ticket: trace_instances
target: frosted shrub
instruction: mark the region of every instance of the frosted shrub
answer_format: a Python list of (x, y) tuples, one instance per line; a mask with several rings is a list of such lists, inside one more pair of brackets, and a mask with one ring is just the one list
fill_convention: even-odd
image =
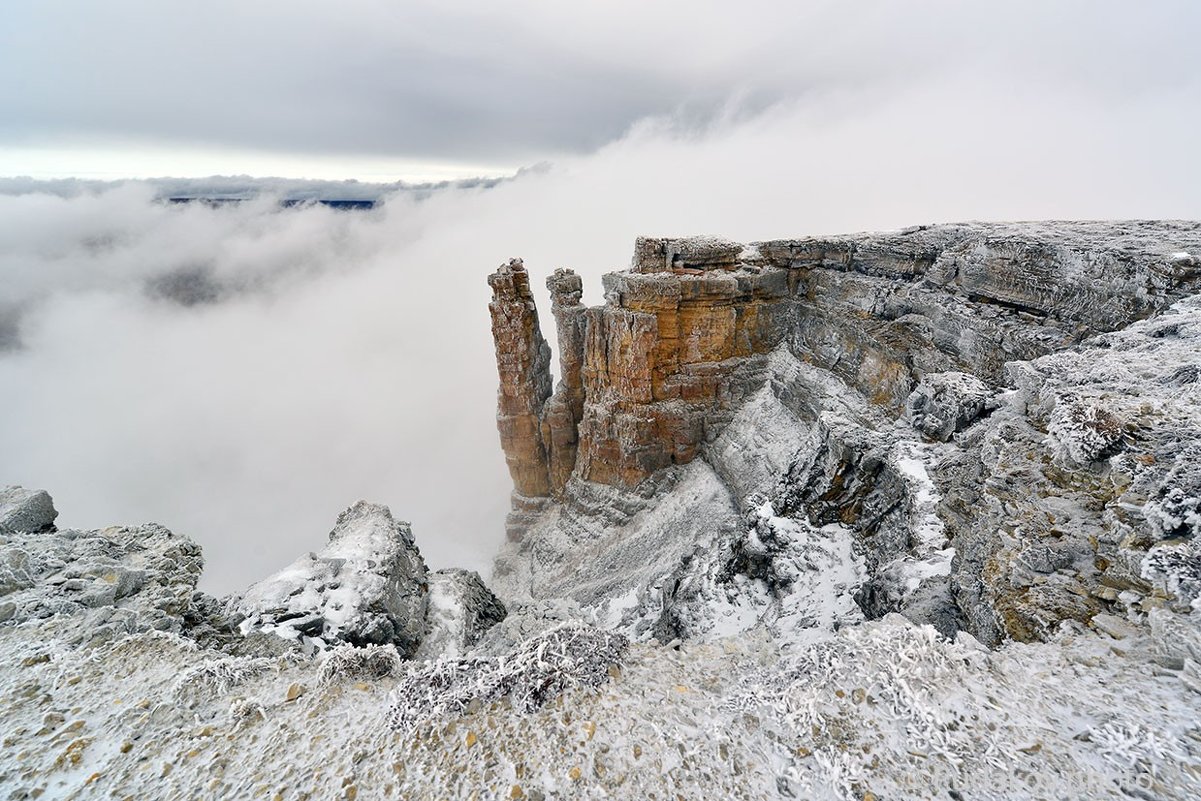
[(172, 689), (173, 696), (183, 702), (196, 702), (206, 695), (217, 695), (222, 694), (250, 679), (260, 676), (276, 664), (275, 660), (267, 658), (224, 657), (205, 661), (197, 667), (186, 671), (179, 676)]
[(1195, 538), (1182, 543), (1166, 543), (1155, 546), (1149, 552), (1142, 564), (1142, 576), (1160, 589), (1174, 596), (1183, 603), (1191, 603), (1201, 596), (1201, 551)]
[(1099, 748), (1105, 758), (1117, 767), (1158, 775), (1166, 763), (1178, 763), (1184, 761), (1188, 755), (1178, 742), (1163, 737), (1151, 729), (1142, 725), (1108, 722), (1090, 731), (1091, 739)]
[(619, 663), (628, 646), (628, 640), (623, 635), (599, 630), (575, 621), (560, 625), (524, 642), (508, 655), (494, 658), (442, 659), (410, 666), (408, 675), (403, 678), (393, 693), (388, 719), (392, 729), (408, 732), (414, 731), (430, 720), (442, 721), (463, 714), (474, 703), (488, 703), (506, 698), (516, 710), (533, 712), (553, 699), (571, 690), (596, 688), (609, 679), (611, 667)]
[(1196, 536), (1201, 535), (1201, 498), (1189, 494), (1177, 486), (1163, 492), (1161, 497), (1144, 505), (1144, 513), (1149, 525), (1162, 537)]
[(401, 673), (404, 667), (404, 662), (394, 645), (369, 645), (361, 648), (349, 645), (341, 645), (328, 652), (321, 664), (318, 681), (323, 686), (328, 686), (347, 679), (376, 679)]
[(1063, 397), (1058, 400), (1051, 414), (1048, 426), (1049, 439), (1057, 460), (1066, 461), (1083, 466), (1111, 455), (1118, 450), (1126, 438), (1125, 425), (1121, 419), (1098, 401)]

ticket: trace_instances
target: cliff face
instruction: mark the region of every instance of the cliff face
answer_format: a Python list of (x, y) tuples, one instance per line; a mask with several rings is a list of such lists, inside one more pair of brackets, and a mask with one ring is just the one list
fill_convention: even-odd
[[(997, 534), (1014, 528), (1008, 517), (1055, 517), (1054, 503), (1005, 488), (1020, 459), (1039, 461), (1056, 399), (1073, 391), (1037, 389), (1028, 376), (1042, 375), (1041, 359), (1158, 313), (1201, 287), (1201, 227), (1195, 222), (991, 224), (925, 226), (894, 233), (768, 241), (747, 246), (714, 238), (638, 239), (630, 269), (604, 276), (605, 305), (583, 308), (579, 276), (561, 269), (549, 279), (559, 338), (562, 382), (549, 399), (549, 358), (533, 359), (544, 348), (526, 288), (524, 314), (498, 319), (495, 308), (507, 302), (509, 266), (492, 275), (494, 323), (502, 385), (499, 427), (517, 491), (508, 533), (515, 542), (496, 564), (503, 592), (536, 597), (564, 595), (602, 605), (637, 590), (637, 609), (613, 613), (668, 635), (695, 636), (715, 624), (692, 613), (701, 584), (785, 574), (791, 546), (750, 559), (745, 552), (794, 524), (847, 527), (864, 566), (855, 601), (868, 617), (898, 610), (950, 632), (963, 627), (987, 641), (1044, 637), (1059, 620), (1127, 610), (1122, 591), (1145, 598), (1157, 591), (1140, 575), (1154, 536), (1135, 548), (1123, 500), (1103, 493), (1075, 497), (1075, 523), (1054, 547), (1049, 572), (1029, 571), (1031, 543)], [(1051, 496), (1122, 473), (1106, 461), (1131, 442), (1120, 434), (1067, 471), (1051, 454), (1034, 487)], [(773, 607), (796, 583), (770, 581)], [(772, 502), (769, 516), (749, 525), (765, 498)], [(513, 427), (513, 396), (528, 423)], [(1021, 429), (1023, 456), (1005, 445)], [(1061, 402), (1060, 418), (1070, 418), (1071, 398)], [(1085, 518), (1105, 531), (1086, 533)], [(512, 370), (515, 357), (534, 369)]]
[(632, 490), (665, 466), (688, 463), (728, 423), (732, 413), (766, 378), (764, 356), (785, 341), (802, 360), (831, 371), (880, 406), (898, 412), (925, 375), (953, 370), (974, 374), (994, 385), (1002, 382), (1005, 362), (1030, 359), (1075, 344), (1090, 334), (1117, 329), (1168, 305), (1197, 285), (1197, 260), (1172, 255), (1196, 249), (1201, 235), (1193, 224), (1136, 223), (1117, 234), (1105, 224), (1064, 224), (930, 226), (893, 234), (769, 241), (748, 246), (714, 238), (638, 239), (631, 269), (604, 276), (605, 305), (591, 308), (581, 306), (582, 282), (572, 271), (559, 269), (548, 280), (560, 346), (561, 384), (550, 399), (550, 360), (522, 262), (509, 262), (488, 278), (495, 295), (490, 307), (501, 383), (497, 421), (517, 494), (528, 497), (560, 496), (570, 477)]
[[(631, 490), (662, 468), (694, 459), (707, 433), (719, 430), (723, 412), (737, 407), (749, 389), (762, 381), (764, 357), (784, 337), (792, 311), (787, 271), (748, 268), (736, 259), (742, 246), (715, 240), (640, 240), (635, 269), (605, 277), (606, 305), (590, 309), (581, 305), (582, 281), (570, 270), (557, 270), (548, 280), (560, 343), (561, 383), (548, 402), (549, 361), (530, 358), (544, 346), (529, 296), (527, 274), (505, 265), (488, 279), (494, 289), (493, 316), (501, 390), (498, 421), (516, 492), (523, 496), (561, 495), (570, 477)], [(524, 314), (497, 313), (513, 307), (515, 297), (522, 297)], [(512, 422), (540, 415), (541, 427)], [(545, 485), (529, 480), (534, 473), (548, 475)], [(515, 288), (511, 275), (527, 281)]]

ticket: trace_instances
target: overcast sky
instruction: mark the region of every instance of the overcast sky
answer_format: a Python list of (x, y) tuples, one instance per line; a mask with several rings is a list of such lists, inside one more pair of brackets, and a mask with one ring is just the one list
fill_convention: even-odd
[[(815, 96), (831, 98), (828, 114), (848, 113), (840, 104), (879, 103), (902, 87), (968, 71), (1005, 77), (1020, 107), (1022, 91), (1061, 90), (1081, 100), (1098, 93), (1117, 103), (1150, 93), (1196, 90), (1200, 61), (1201, 5), (1193, 2), (1079, 0), (931, 1), (912, 2), (644, 0), (568, 3), (557, 0), (405, 0), (349, 0), (321, 4), (278, 0), (211, 0), (185, 4), (149, 0), (5, 0), (0, 9), (0, 173), (147, 175), (240, 172), (315, 177), (417, 177), (506, 172), (525, 164), (591, 151), (617, 138), (643, 117), (673, 115), (678, 124), (697, 124), (726, 113), (752, 114), (774, 103)], [(930, 108), (930, 125), (955, 110)]]
[[(233, 591), (321, 545), (339, 511), (360, 498), (387, 504), (411, 523), (422, 551), (436, 567), (460, 565), (486, 571), (501, 540), (510, 487), (494, 421), (496, 380), (485, 275), (509, 257), (525, 257), (549, 321), (543, 278), (557, 266), (575, 267), (586, 277), (586, 303), (600, 303), (600, 274), (627, 265), (635, 235), (715, 234), (741, 241), (974, 219), (1201, 218), (1201, 2), (1020, 2), (702, 2), (367, 2), (0, 0), (0, 180), (0, 271), (0, 481), (50, 489), (68, 527), (157, 521), (202, 543), (207, 558), (206, 589)], [(384, 208), (365, 213), (280, 208), (271, 198), (221, 208), (158, 203), (156, 194), (192, 181), (102, 183), (103, 178), (232, 174), (395, 180), (507, 174), (538, 165), (496, 185), (388, 195)], [(295, 185), (272, 180), (256, 184), (269, 194)], [(243, 187), (241, 179), (204, 184)]]

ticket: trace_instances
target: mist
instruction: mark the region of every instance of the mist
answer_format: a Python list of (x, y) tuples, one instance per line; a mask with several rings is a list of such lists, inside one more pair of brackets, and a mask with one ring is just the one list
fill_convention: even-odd
[[(707, 233), (744, 241), (963, 220), (1201, 218), (1201, 164), (1194, 141), (1201, 119), (1195, 56), (1168, 49), (1154, 65), (1147, 61), (1161, 44), (1136, 25), (1126, 38), (1116, 13), (1104, 23), (1069, 20), (1028, 34), (1011, 54), (949, 38), (949, 30), (891, 18), (900, 27), (870, 26), (813, 46), (834, 64), (800, 53), (811, 79), (789, 94), (768, 80), (769, 93), (732, 86), (700, 116), (687, 104), (637, 118), (606, 144), (557, 155), (549, 167), (480, 186), (448, 186), (422, 195), (393, 190), (375, 211), (347, 213), (320, 207), (280, 209), (267, 182), (258, 200), (218, 207), (160, 202), (153, 183), (133, 181), (56, 190), (21, 181), (0, 202), (0, 481), (50, 489), (60, 511), (60, 528), (157, 521), (202, 543), (206, 557), (205, 590), (233, 592), (323, 543), (339, 511), (360, 498), (383, 503), (412, 524), (418, 544), (430, 565), (487, 569), (501, 542), (510, 486), (494, 423), (496, 376), (489, 327), (487, 274), (508, 257), (523, 257), (539, 291), (544, 329), (551, 321), (542, 281), (557, 266), (573, 267), (585, 276), (585, 303), (601, 303), (599, 275), (627, 265), (635, 236)], [(1125, 72), (1094, 45), (1107, 43), (1129, 62)], [(913, 51), (895, 72), (896, 40), (909, 41)], [(862, 47), (854, 59), (834, 46), (854, 39)], [(686, 59), (675, 67), (696, 76), (698, 68)]]

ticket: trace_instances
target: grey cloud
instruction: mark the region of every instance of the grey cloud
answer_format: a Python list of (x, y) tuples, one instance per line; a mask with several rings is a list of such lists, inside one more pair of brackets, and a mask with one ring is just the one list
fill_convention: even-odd
[(721, 115), (733, 98), (751, 98), (758, 107), (819, 92), (876, 88), (885, 95), (928, 78), (982, 69), (1007, 75), (1020, 93), (1061, 84), (1120, 98), (1198, 79), (1201, 57), (1191, 38), (1201, 24), (1201, 13), (1193, 3), (1026, 2), (968, 4), (937, 0), (909, 3), (696, 2), (568, 4), (523, 0), (506, 3), (385, 3), (368, 0), (326, 5), (220, 0), (186, 6), (142, 0), (51, 1), (7, 3), (0, 16), (1, 141), (26, 144), (52, 138), (156, 140), (296, 152), (392, 154), (462, 160), (523, 161), (599, 147), (644, 117), (686, 109), (705, 122)]

